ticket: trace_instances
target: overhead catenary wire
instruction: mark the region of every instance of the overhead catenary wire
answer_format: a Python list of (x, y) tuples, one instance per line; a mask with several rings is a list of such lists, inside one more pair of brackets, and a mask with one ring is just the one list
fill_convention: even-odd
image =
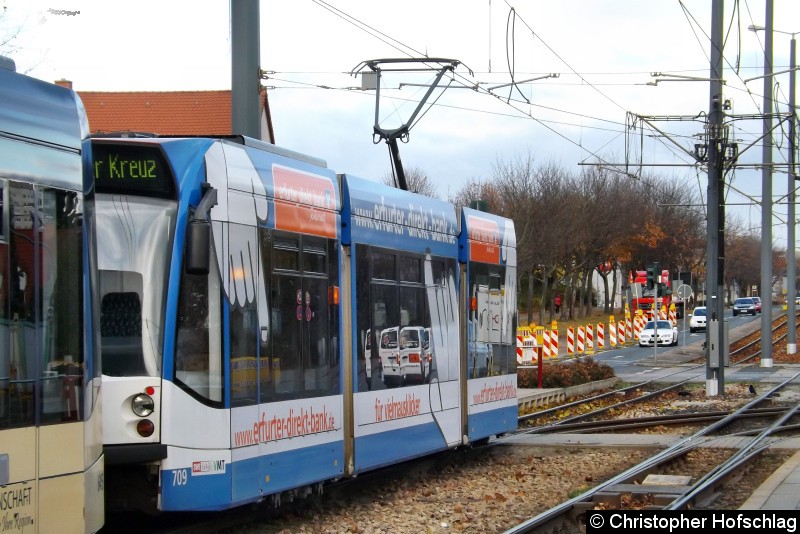
[[(454, 73), (452, 84), (457, 84), (474, 90), (477, 94), (491, 95), (513, 109), (513, 113), (501, 114), (495, 111), (479, 110), (444, 104), (437, 100), (436, 105), (464, 109), (475, 112), (514, 117), (533, 120), (562, 139), (586, 153), (588, 158), (593, 157), (600, 163), (610, 164), (597, 152), (619, 137), (625, 126), (620, 122), (591, 116), (577, 112), (545, 106), (531, 102), (517, 87), (521, 100), (506, 97), (501, 100), (497, 96), (485, 90), (473, 80), (468, 79), (459, 73)], [(600, 89), (604, 84), (588, 81), (586, 73), (580, 73), (565, 61), (563, 57), (558, 53), (541, 38), (509, 2), (504, 0), (510, 11), (507, 21), (509, 31), (515, 39), (516, 21), (520, 22), (530, 31), (532, 36), (538, 37), (538, 42), (544, 46), (580, 80), (580, 84), (591, 88), (607, 100), (622, 110), (626, 109)], [(314, 0), (316, 4), (344, 19), (350, 24), (390, 45), (395, 49), (408, 56), (418, 55), (427, 56), (414, 48), (331, 5), (324, 0)], [(605, 141), (600, 148), (594, 150), (584, 145), (581, 139), (573, 139), (560, 130), (561, 126), (584, 128), (600, 131), (608, 131), (615, 136), (609, 141)], [(603, 121), (607, 124), (618, 126), (622, 129), (599, 127), (595, 125), (573, 124), (568, 121), (546, 119), (534, 113), (537, 109), (550, 111), (554, 113), (564, 113), (594, 122)], [(513, 41), (506, 41), (510, 47), (508, 51), (508, 61), (513, 81), (517, 82), (521, 73), (516, 67), (517, 59)], [(661, 140), (660, 145), (680, 159), (683, 160), (676, 150)], [(658, 140), (658, 136), (654, 131), (647, 129), (647, 135)], [(734, 23), (734, 16), (741, 17), (741, 12), (737, 10), (731, 18), (731, 28)], [(672, 133), (677, 137), (689, 139), (693, 136), (677, 133)], [(565, 82), (551, 85), (570, 85)], [(685, 16), (689, 19), (692, 15), (688, 12)]]
[[(410, 57), (415, 55), (428, 57), (424, 54), (388, 35), (375, 29), (367, 24), (322, 0), (314, 0), (314, 2), (339, 17), (351, 24), (388, 44), (393, 48)], [(566, 141), (587, 152), (602, 162), (604, 160), (600, 155), (568, 137), (550, 126), (544, 121), (536, 117), (531, 113), (521, 109), (514, 105), (509, 101), (505, 103), (522, 114), (538, 123)], [(566, 64), (567, 63), (545, 43), (544, 43), (553, 54)], [(497, 96), (487, 91), (482, 91), (479, 87), (475, 87), (476, 91), (491, 94), (497, 98)], [(520, 19), (529, 29), (531, 28), (524, 20)], [(473, 83), (466, 81), (466, 85), (473, 86)], [(465, 79), (462, 75), (455, 74), (461, 78)], [(587, 85), (591, 85), (588, 81), (584, 80)], [(600, 94), (604, 93), (595, 88)], [(613, 103), (623, 109), (619, 104)], [(573, 72), (577, 73), (573, 68)]]

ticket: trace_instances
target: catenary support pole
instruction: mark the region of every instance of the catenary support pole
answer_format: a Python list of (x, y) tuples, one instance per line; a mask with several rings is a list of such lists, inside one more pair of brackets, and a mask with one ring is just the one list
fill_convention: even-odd
[(260, 79), (260, 45), (259, 0), (230, 0), (231, 24), (232, 83), (231, 102), (232, 133), (260, 139), (260, 108), (259, 101)]
[(769, 368), (773, 367), (772, 346), (772, 306), (772, 217), (773, 213), (772, 192), (772, 114), (773, 110), (772, 99), (773, 23), (773, 0), (766, 0), (764, 76), (763, 116), (762, 181), (762, 206), (761, 275), (760, 291), (762, 298), (761, 337), (761, 354), (760, 367)]
[[(796, 214), (795, 149), (795, 79), (796, 57), (796, 45), (795, 34), (793, 34), (790, 43), (790, 122), (788, 130), (789, 134), (788, 204), (787, 231), (788, 250), (787, 255), (787, 317), (796, 317), (796, 296), (797, 292), (796, 275)], [(796, 328), (787, 328), (787, 354), (795, 354), (797, 350)], [(762, 307), (770, 304), (764, 300)]]
[(710, 100), (708, 119), (708, 163), (707, 224), (708, 244), (706, 268), (707, 276), (707, 304), (709, 312), (709, 321), (716, 321), (718, 328), (707, 327), (706, 396), (715, 396), (724, 393), (724, 384), (722, 359), (723, 325), (724, 318), (723, 267), (724, 220), (723, 171), (723, 99), (722, 90), (723, 68), (723, 22), (724, 0), (713, 0), (711, 23)]

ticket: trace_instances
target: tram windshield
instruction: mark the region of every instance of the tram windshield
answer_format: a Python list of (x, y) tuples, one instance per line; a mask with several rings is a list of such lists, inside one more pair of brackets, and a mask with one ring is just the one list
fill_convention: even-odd
[(96, 198), (98, 263), (99, 267), (101, 342), (103, 357), (103, 373), (112, 376), (156, 376), (160, 375), (165, 287), (177, 208), (176, 203), (172, 201), (121, 195), (98, 194)]

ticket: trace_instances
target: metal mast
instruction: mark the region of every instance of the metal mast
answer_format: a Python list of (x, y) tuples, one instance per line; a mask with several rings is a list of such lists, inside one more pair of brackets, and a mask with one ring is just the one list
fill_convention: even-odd
[(724, 0), (713, 0), (711, 24), (710, 101), (708, 120), (708, 190), (707, 194), (708, 210), (707, 226), (708, 246), (706, 267), (707, 275), (707, 290), (710, 294), (710, 300), (707, 304), (710, 313), (710, 324), (707, 330), (709, 351), (706, 368), (706, 388), (708, 397), (724, 393), (724, 366), (723, 362), (725, 333), (724, 328), (724, 233), (725, 211), (723, 194), (724, 180), (723, 158), (725, 151), (725, 137), (723, 131), (723, 97), (722, 93), (723, 65), (723, 22)]
[(766, 0), (764, 77), (763, 116), (763, 131), (764, 135), (762, 149), (762, 211), (761, 274), (760, 292), (763, 301), (761, 323), (761, 367), (768, 368), (773, 367), (772, 346), (772, 312), (771, 308), (772, 296), (772, 136), (772, 115), (773, 111), (772, 96), (773, 78), (772, 74), (773, 26), (773, 0)]
[(231, 103), (232, 133), (260, 139), (260, 107), (259, 103), (260, 77), (260, 43), (259, 0), (230, 0), (232, 55), (232, 82)]

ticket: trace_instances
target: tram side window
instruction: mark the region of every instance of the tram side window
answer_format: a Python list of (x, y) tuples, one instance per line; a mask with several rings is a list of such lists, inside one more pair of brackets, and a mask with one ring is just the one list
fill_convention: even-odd
[(10, 370), (10, 347), (9, 342), (10, 324), (9, 295), (10, 291), (9, 248), (6, 222), (3, 216), (6, 204), (5, 195), (8, 189), (4, 180), (0, 180), (0, 219), (0, 428), (7, 427), (9, 420)]
[(249, 255), (242, 246), (236, 243), (249, 243), (250, 238), (256, 230), (254, 228), (238, 224), (229, 224), (229, 249), (227, 253), (231, 261), (230, 273), (224, 276), (231, 276), (231, 292), (235, 291), (235, 299), (231, 298), (228, 317), (229, 329), (231, 392), (231, 405), (236, 406), (253, 405), (258, 403), (258, 347), (257, 343), (259, 332), (256, 292), (259, 286), (255, 278), (261, 274), (256, 251)]
[(82, 206), (76, 193), (43, 189), (38, 194), (38, 232), (41, 243), (39, 250), (47, 252), (39, 255), (40, 271), (43, 275), (37, 314), (41, 319), (38, 333), (39, 343), (42, 348), (41, 386), (41, 415), (43, 423), (82, 419), (82, 413), (84, 369), (83, 360), (83, 304)]
[(236, 406), (252, 405), (258, 403), (258, 377), (257, 354), (258, 318), (255, 300), (243, 307), (236, 304), (231, 305), (229, 314), (230, 336), (231, 378), (231, 405)]
[(392, 280), (392, 281), (396, 280), (395, 263), (396, 258), (394, 254), (376, 251), (372, 251), (371, 257), (372, 263), (372, 279)]
[(430, 259), (430, 273), (426, 273), (428, 267), (426, 262), (425, 286), (427, 305), (425, 309), (425, 318), (424, 323), (426, 332), (430, 332), (431, 345), (430, 349), (431, 361), (431, 370), (428, 376), (434, 376), (440, 381), (456, 379), (458, 375), (457, 361), (460, 357), (459, 346), (459, 323), (455, 280), (456, 264), (454, 259), (442, 260)]
[(176, 344), (175, 378), (178, 383), (201, 399), (207, 400), (214, 405), (220, 405), (223, 400), (222, 330), (221, 321), (221, 296), (220, 280), (216, 260), (212, 257), (210, 261), (210, 271), (208, 275), (192, 275), (184, 273), (182, 277), (178, 309)]
[(504, 300), (505, 267), (472, 262), (470, 266), (469, 293), (471, 302), (468, 320), (469, 342), (468, 373), (470, 377), (513, 373), (516, 365), (515, 347), (510, 340), (502, 338), (502, 325), (506, 324)]
[(357, 359), (356, 368), (358, 380), (357, 391), (365, 391), (371, 389), (373, 375), (378, 382), (381, 378), (381, 364), (379, 355), (378, 340), (379, 332), (371, 329), (370, 317), (372, 313), (370, 301), (370, 256), (365, 252), (369, 249), (362, 245), (355, 245), (355, 264), (356, 280), (355, 285), (356, 305)]
[(451, 365), (449, 358), (456, 356), (457, 348), (457, 319), (454, 310), (449, 309), (454, 298), (454, 285), (446, 280), (447, 264), (454, 273), (454, 265), (441, 260), (426, 259), (423, 255), (406, 252), (391, 252), (357, 244), (355, 255), (357, 298), (357, 357), (358, 391), (373, 390), (429, 382), (433, 379), (448, 379)]
[(3, 325), (6, 331), (8, 351), (0, 378), (5, 385), (2, 427), (34, 425), (35, 418), (35, 399), (36, 363), (35, 357), (36, 331), (36, 309), (34, 297), (35, 250), (35, 212), (34, 189), (30, 184), (8, 182), (9, 215), (8, 250), (8, 315)]

